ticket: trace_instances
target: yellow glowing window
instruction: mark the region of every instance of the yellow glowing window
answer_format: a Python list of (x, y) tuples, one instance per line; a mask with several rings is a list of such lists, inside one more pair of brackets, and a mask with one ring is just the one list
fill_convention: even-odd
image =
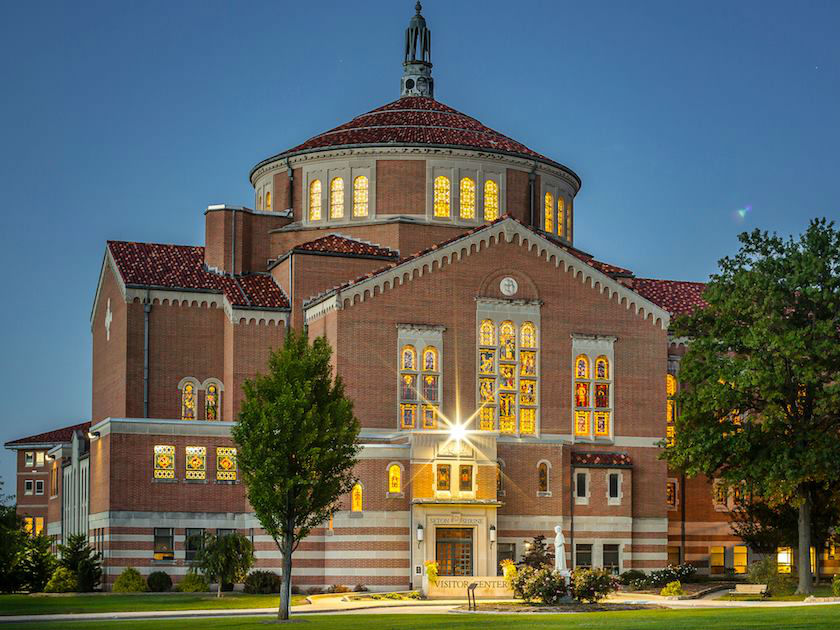
[(590, 432), (589, 425), (589, 417), (590, 415), (588, 411), (575, 411), (575, 434), (579, 436), (588, 436)]
[(437, 406), (433, 405), (423, 405), (422, 410), (422, 425), (423, 429), (437, 429), (437, 417), (438, 415)]
[(423, 365), (422, 367), (423, 371), (436, 372), (438, 371), (438, 354), (436, 348), (429, 346), (424, 349), (423, 354)]
[(514, 433), (516, 430), (516, 413), (515, 394), (499, 394), (500, 410), (500, 431), (503, 433)]
[(220, 392), (219, 387), (215, 384), (208, 384), (205, 394), (205, 419), (209, 421), (219, 420), (220, 416)]
[(351, 510), (354, 512), (361, 512), (363, 508), (363, 490), (361, 484), (357, 483), (352, 487), (351, 498)]
[(258, 203), (257, 207), (258, 209), (262, 209), (263, 207), (263, 198), (261, 194), (258, 197)]
[(529, 322), (524, 322), (521, 327), (520, 332), (520, 343), (521, 347), (531, 349), (536, 347), (536, 329), (533, 323)]
[(265, 209), (270, 210), (271, 210), (271, 192), (266, 192), (265, 201)]
[(480, 332), (479, 336), (480, 340), (480, 345), (485, 346), (496, 346), (495, 324), (490, 320), (482, 320), (480, 327)]
[(594, 431), (596, 436), (610, 436), (610, 412), (595, 412), (594, 415)]
[(24, 529), (28, 534), (32, 534), (34, 529), (34, 521), (33, 517), (24, 517)]
[(498, 184), (493, 180), (489, 179), (485, 181), (484, 188), (484, 221), (493, 221), (499, 218), (499, 197)]
[(520, 409), (520, 433), (527, 434), (535, 434), (536, 414), (536, 410), (531, 408)]
[(310, 221), (316, 221), (321, 220), (321, 193), (322, 193), (320, 180), (316, 179), (310, 183), (309, 192), (309, 217)]
[(416, 355), (416, 350), (412, 345), (403, 346), (401, 362), (401, 369), (406, 370), (417, 370)]
[(724, 546), (714, 546), (710, 548), (709, 554), (710, 560), (709, 558), (710, 572), (713, 574), (720, 574), (724, 572)]
[(790, 574), (791, 572), (793, 561), (792, 551), (790, 547), (782, 547), (777, 549), (777, 560), (778, 572), (781, 574)]
[(330, 182), (330, 219), (339, 219), (344, 217), (344, 185), (343, 178), (337, 177)]
[(174, 479), (175, 475), (175, 447), (171, 445), (156, 445), (154, 448), (154, 479)]
[(464, 177), (460, 183), (460, 217), (463, 219), (471, 219), (475, 218), (475, 205), (476, 189), (475, 182), (472, 178)]
[(206, 447), (190, 446), (186, 446), (186, 465), (185, 478), (189, 480), (204, 480), (206, 477)]
[(603, 356), (601, 356), (596, 359), (595, 364), (595, 378), (599, 380), (609, 380), (609, 362), (607, 358)]
[(588, 358), (584, 355), (580, 355), (576, 358), (575, 365), (575, 378), (588, 379), (589, 377), (589, 362)]
[(400, 404), (400, 418), (401, 428), (406, 429), (412, 429), (415, 427), (417, 414), (417, 404)]
[(450, 217), (450, 212), (451, 184), (449, 178), (445, 176), (437, 176), (434, 181), (434, 199), (433, 204), (434, 216), (441, 218)]
[(748, 550), (746, 546), (735, 546), (733, 549), (733, 564), (736, 574), (745, 574), (747, 570), (748, 556)]
[(481, 408), (479, 413), (480, 421), (480, 430), (493, 431), (495, 428), (495, 407), (485, 407), (487, 406)]
[(500, 324), (499, 330), (500, 348), (500, 360), (515, 360), (516, 332), (514, 324), (510, 321), (505, 321)]
[(554, 199), (551, 193), (545, 193), (544, 215), (544, 230), (547, 232), (554, 232)]
[(226, 447), (216, 447), (216, 458), (217, 462), (216, 479), (220, 481), (235, 481), (237, 478), (237, 452), (236, 448)]
[(666, 394), (670, 397), (676, 395), (676, 378), (670, 374), (666, 374)]
[(564, 236), (564, 218), (565, 214), (564, 209), (564, 200), (562, 197), (558, 197), (557, 202), (557, 216), (558, 236)]
[(35, 517), (35, 521), (33, 534), (38, 537), (43, 532), (44, 524), (44, 517)]
[(369, 192), (369, 182), (367, 176), (358, 176), (354, 179), (353, 194), (353, 217), (368, 217)]
[(392, 464), (389, 468), (388, 477), (388, 485), (390, 493), (397, 493), (401, 492), (401, 470), (400, 466), (396, 464)]
[(676, 508), (677, 504), (677, 481), (667, 481), (666, 486), (666, 504), (670, 509)]
[(196, 420), (196, 403), (197, 395), (195, 385), (191, 382), (187, 382), (182, 386), (181, 397), (181, 414), (182, 420)]

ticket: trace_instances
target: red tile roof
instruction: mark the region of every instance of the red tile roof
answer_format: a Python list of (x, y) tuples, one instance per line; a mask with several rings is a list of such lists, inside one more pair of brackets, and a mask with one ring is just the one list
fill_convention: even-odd
[(314, 240), (296, 246), (293, 250), (368, 256), (395, 258), (399, 256), (398, 252), (391, 249), (332, 233)]
[(698, 282), (664, 280), (644, 278), (632, 278), (631, 288), (642, 296), (666, 310), (673, 316), (681, 315), (690, 313), (697, 308), (705, 308), (708, 304), (701, 298), (706, 284)]
[(204, 291), (224, 294), (233, 306), (276, 309), (289, 308), (288, 298), (269, 274), (246, 274), (233, 277), (210, 271), (204, 265), (204, 247), (117, 241), (108, 241), (108, 247), (125, 284), (131, 286)]
[(74, 432), (80, 430), (86, 432), (92, 423), (89, 422), (82, 423), (14, 440), (6, 443), (6, 447), (10, 446), (32, 444), (58, 444), (70, 442)]
[(377, 145), (407, 145), (454, 146), (521, 156), (569, 169), (518, 142), (485, 126), (481, 122), (431, 98), (425, 97), (404, 97), (355, 118), (348, 122), (313, 137), (303, 143), (260, 163), (264, 163), (282, 156), (342, 146)]

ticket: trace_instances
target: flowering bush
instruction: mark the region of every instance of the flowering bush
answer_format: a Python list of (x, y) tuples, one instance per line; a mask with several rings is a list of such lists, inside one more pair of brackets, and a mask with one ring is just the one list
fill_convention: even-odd
[(426, 561), (425, 566), (426, 574), (430, 585), (434, 585), (437, 583), (438, 575), (438, 563), (435, 561)]
[(603, 569), (577, 569), (572, 572), (571, 582), (572, 592), (574, 597), (580, 601), (594, 603), (607, 596), (608, 594), (617, 590), (620, 584), (618, 578), (611, 574), (609, 570)]
[(690, 579), (696, 572), (696, 568), (692, 565), (687, 563), (678, 565), (670, 565), (664, 569), (653, 571), (649, 574), (630, 580), (629, 585), (632, 589), (639, 590), (653, 588), (661, 588), (672, 582), (678, 581), (682, 583), (690, 581)]
[(515, 576), (517, 572), (517, 568), (514, 562), (510, 559), (505, 559), (500, 564), (503, 574), (504, 578), (509, 582)]
[(523, 599), (527, 602), (540, 601), (548, 605), (555, 605), (568, 595), (565, 579), (559, 572), (547, 567), (536, 569), (527, 565), (518, 568), (514, 566), (506, 573), (505, 577), (516, 597)]

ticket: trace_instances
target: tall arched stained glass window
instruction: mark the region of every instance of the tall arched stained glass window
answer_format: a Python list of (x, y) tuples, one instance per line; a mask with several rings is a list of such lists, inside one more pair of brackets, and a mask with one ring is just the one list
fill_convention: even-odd
[(465, 177), (460, 180), (460, 218), (465, 219), (471, 219), (475, 218), (476, 188), (475, 182), (472, 178)]
[(536, 329), (533, 323), (529, 322), (524, 322), (520, 329), (520, 344), (522, 348), (536, 348)]
[(485, 181), (484, 188), (484, 221), (493, 221), (499, 218), (499, 197), (498, 184), (493, 180), (489, 179)]
[(211, 421), (220, 419), (220, 393), (218, 385), (212, 383), (207, 386), (205, 393), (205, 419)]
[(181, 392), (181, 416), (182, 420), (196, 420), (196, 407), (197, 393), (195, 384), (189, 381), (188, 381), (183, 384)]
[(595, 361), (594, 385), (594, 433), (596, 437), (606, 437), (610, 436), (611, 410), (611, 384), (609, 360), (604, 356), (598, 356)]
[(351, 512), (362, 512), (363, 508), (363, 489), (360, 483), (356, 483), (353, 487), (351, 493)]
[(591, 429), (590, 424), (591, 413), (590, 408), (591, 376), (589, 358), (585, 355), (580, 355), (575, 359), (574, 372), (575, 377), (574, 384), (573, 402), (574, 404), (574, 431), (576, 436), (589, 437)]
[(344, 182), (342, 177), (337, 177), (332, 179), (330, 186), (330, 219), (339, 219), (344, 217)]
[(564, 200), (562, 197), (558, 197), (557, 202), (557, 227), (558, 235), (562, 237), (564, 236), (564, 219), (565, 215)]
[(554, 232), (554, 198), (552, 194), (547, 192), (545, 193), (544, 214), (544, 231), (552, 233)]
[(367, 176), (358, 176), (354, 179), (353, 192), (353, 217), (368, 217), (369, 192), (369, 182)]
[(272, 207), (271, 202), (272, 204), (271, 197), (271, 193), (269, 190), (267, 193), (266, 191), (265, 202), (265, 209), (270, 211)]
[(437, 421), (439, 402), (439, 357), (437, 349), (431, 345), (423, 349), (421, 366), (422, 372), (420, 376), (422, 383), (422, 429), (437, 429)]
[(490, 320), (484, 320), (481, 322), (479, 335), (480, 341), (480, 345), (485, 346), (496, 346), (495, 333), (495, 324)]
[(547, 493), (549, 490), (549, 470), (547, 462), (540, 462), (538, 466), (538, 492), (543, 493)]
[(451, 214), (451, 183), (449, 178), (441, 175), (435, 178), (434, 183), (433, 211), (434, 217), (443, 218), (448, 218)]
[(321, 198), (322, 192), (320, 180), (316, 179), (311, 182), (309, 188), (309, 221), (318, 221), (322, 219), (321, 210)]
[(400, 396), (400, 426), (404, 429), (414, 429), (416, 424), (418, 409), (418, 397), (417, 392), (419, 373), (419, 368), (417, 360), (417, 353), (415, 347), (411, 345), (406, 345), (401, 348), (400, 357), (399, 392)]
[(402, 491), (401, 482), (401, 467), (397, 464), (393, 464), (389, 466), (388, 473), (388, 493), (399, 493)]

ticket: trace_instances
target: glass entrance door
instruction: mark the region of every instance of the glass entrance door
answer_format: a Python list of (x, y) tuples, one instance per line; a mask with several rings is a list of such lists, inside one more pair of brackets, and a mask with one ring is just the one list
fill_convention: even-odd
[(438, 564), (438, 574), (444, 576), (473, 576), (473, 530), (469, 528), (436, 528), (436, 560)]

